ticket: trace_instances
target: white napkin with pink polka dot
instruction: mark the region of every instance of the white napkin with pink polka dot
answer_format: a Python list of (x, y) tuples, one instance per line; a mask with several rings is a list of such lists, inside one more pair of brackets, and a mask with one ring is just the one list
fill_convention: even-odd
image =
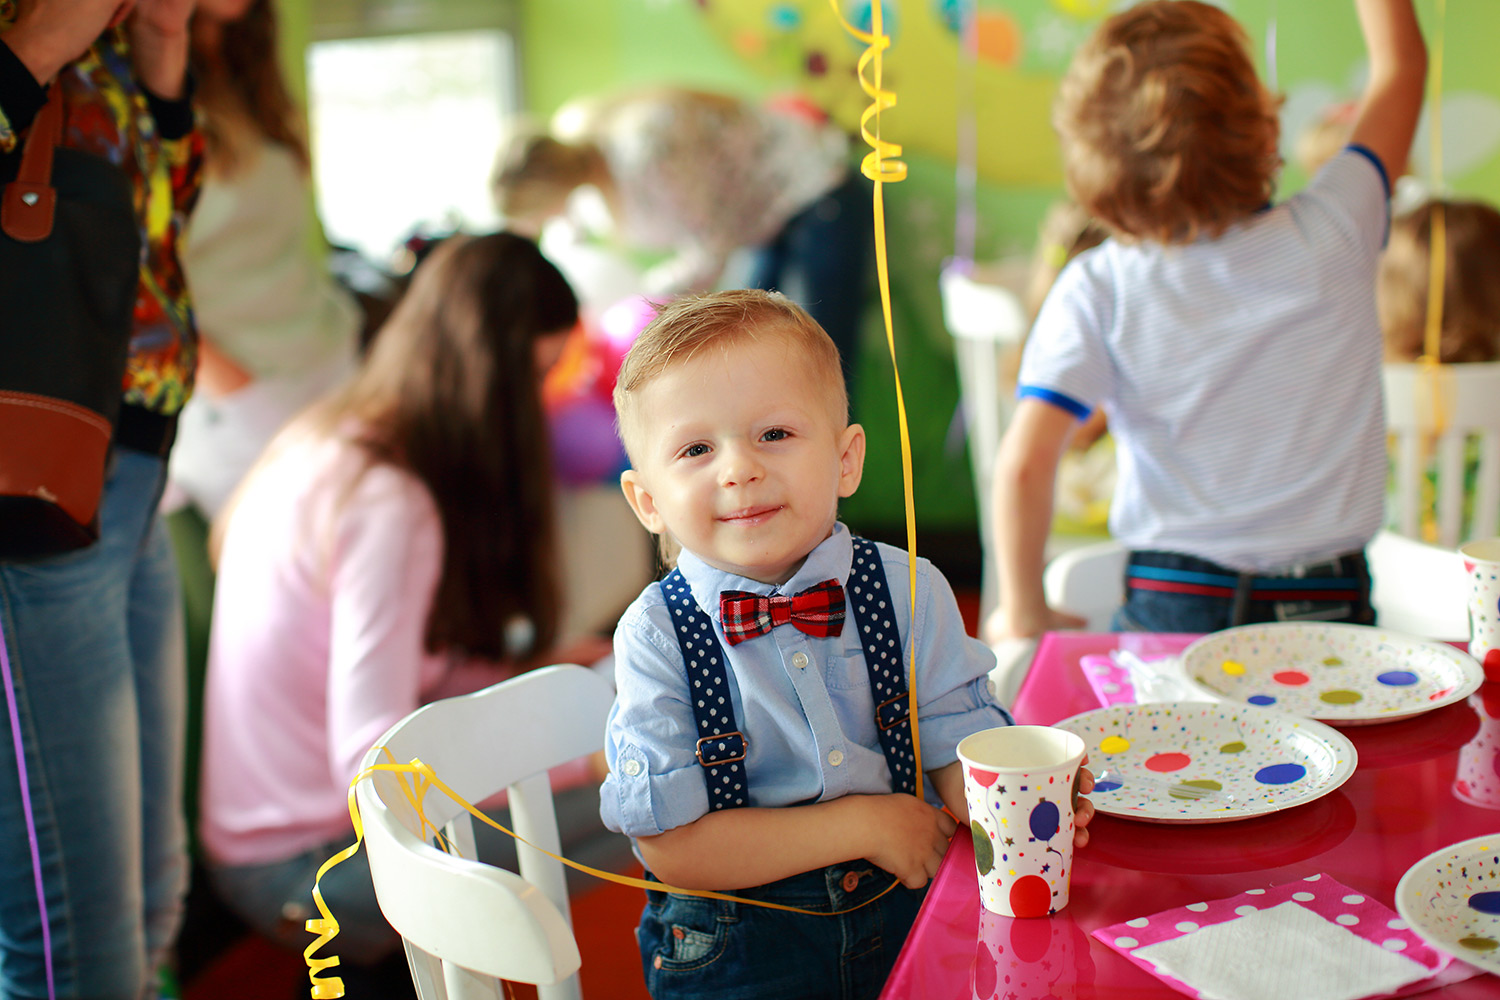
[(1321, 873), (1303, 880), (1208, 902), (1200, 902), (1095, 930), (1094, 936), (1188, 996), (1214, 1000), (1345, 1000), (1393, 994), (1406, 995), (1474, 976), (1478, 970), (1428, 946), (1391, 909)]

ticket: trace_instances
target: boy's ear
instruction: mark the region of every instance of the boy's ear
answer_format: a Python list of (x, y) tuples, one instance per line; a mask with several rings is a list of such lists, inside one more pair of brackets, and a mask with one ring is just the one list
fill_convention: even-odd
[(636, 469), (628, 469), (621, 473), (620, 484), (626, 500), (640, 522), (649, 532), (659, 535), (664, 534), (666, 527), (648, 492)]
[(862, 426), (858, 424), (850, 424), (839, 437), (840, 457), (839, 498), (852, 496), (856, 491), (862, 478), (863, 464), (865, 456), (866, 438)]

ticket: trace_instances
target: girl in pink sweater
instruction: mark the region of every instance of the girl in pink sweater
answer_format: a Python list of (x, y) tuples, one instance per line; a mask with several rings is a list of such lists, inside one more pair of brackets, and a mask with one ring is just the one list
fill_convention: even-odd
[[(484, 687), (538, 663), (595, 659), (605, 650), (552, 650), (559, 612), (548, 439), (537, 388), (578, 317), (575, 297), (563, 278), (529, 240), (507, 233), (449, 240), (425, 261), (352, 382), (299, 417), (273, 442), (230, 506), (223, 536), (209, 653), (201, 794), (201, 838), (211, 875), (224, 900), (255, 928), (300, 950), (311, 941), (303, 927), (316, 868), (353, 840), (345, 797), (362, 755), (390, 726), (427, 701)], [(379, 913), (362, 853), (332, 871), (321, 887), (341, 926), (339, 945), (344, 962), (373, 963), (394, 952), (399, 940)], [(584, 840), (600, 832), (595, 786), (575, 783)], [(567, 793), (559, 800), (560, 826), (570, 826)]]

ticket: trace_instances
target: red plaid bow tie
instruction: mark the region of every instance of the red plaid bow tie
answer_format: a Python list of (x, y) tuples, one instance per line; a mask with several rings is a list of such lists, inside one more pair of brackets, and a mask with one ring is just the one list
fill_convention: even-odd
[(840, 636), (845, 615), (845, 601), (843, 588), (837, 580), (831, 579), (815, 585), (791, 597), (779, 595), (767, 597), (743, 591), (726, 591), (721, 594), (720, 607), (722, 623), (729, 643), (735, 645), (770, 631), (775, 626), (789, 622), (800, 631), (815, 637)]

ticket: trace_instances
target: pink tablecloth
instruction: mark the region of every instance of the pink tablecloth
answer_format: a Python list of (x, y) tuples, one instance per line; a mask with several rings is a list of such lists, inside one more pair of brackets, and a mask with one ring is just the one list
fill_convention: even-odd
[[(1359, 769), (1341, 788), (1312, 803), (1278, 814), (1216, 825), (1161, 825), (1098, 816), (1092, 827), (1092, 844), (1077, 856), (1069, 908), (1045, 920), (1012, 920), (985, 913), (979, 903), (971, 837), (955, 837), (882, 996), (891, 1000), (954, 1000), (958, 998), (1126, 1000), (1183, 996), (1090, 936), (1095, 929), (1163, 910), (1283, 883), (1323, 872), (1394, 909), (1394, 885), (1412, 864), (1439, 848), (1467, 838), (1500, 831), (1500, 799), (1476, 802), (1456, 776), (1460, 754), (1479, 732), (1479, 714), (1463, 702), (1404, 721), (1343, 729), (1359, 750)], [(1102, 705), (1080, 669), (1080, 657), (1125, 647), (1147, 659), (1176, 653), (1195, 637), (1179, 635), (1054, 633), (1044, 636), (1013, 707), (1019, 723), (1048, 724)], [(1484, 975), (1428, 993), (1449, 1000), (1500, 1000), (1500, 978)], [(1500, 684), (1492, 684), (1471, 697), (1494, 705), (1500, 716)]]

